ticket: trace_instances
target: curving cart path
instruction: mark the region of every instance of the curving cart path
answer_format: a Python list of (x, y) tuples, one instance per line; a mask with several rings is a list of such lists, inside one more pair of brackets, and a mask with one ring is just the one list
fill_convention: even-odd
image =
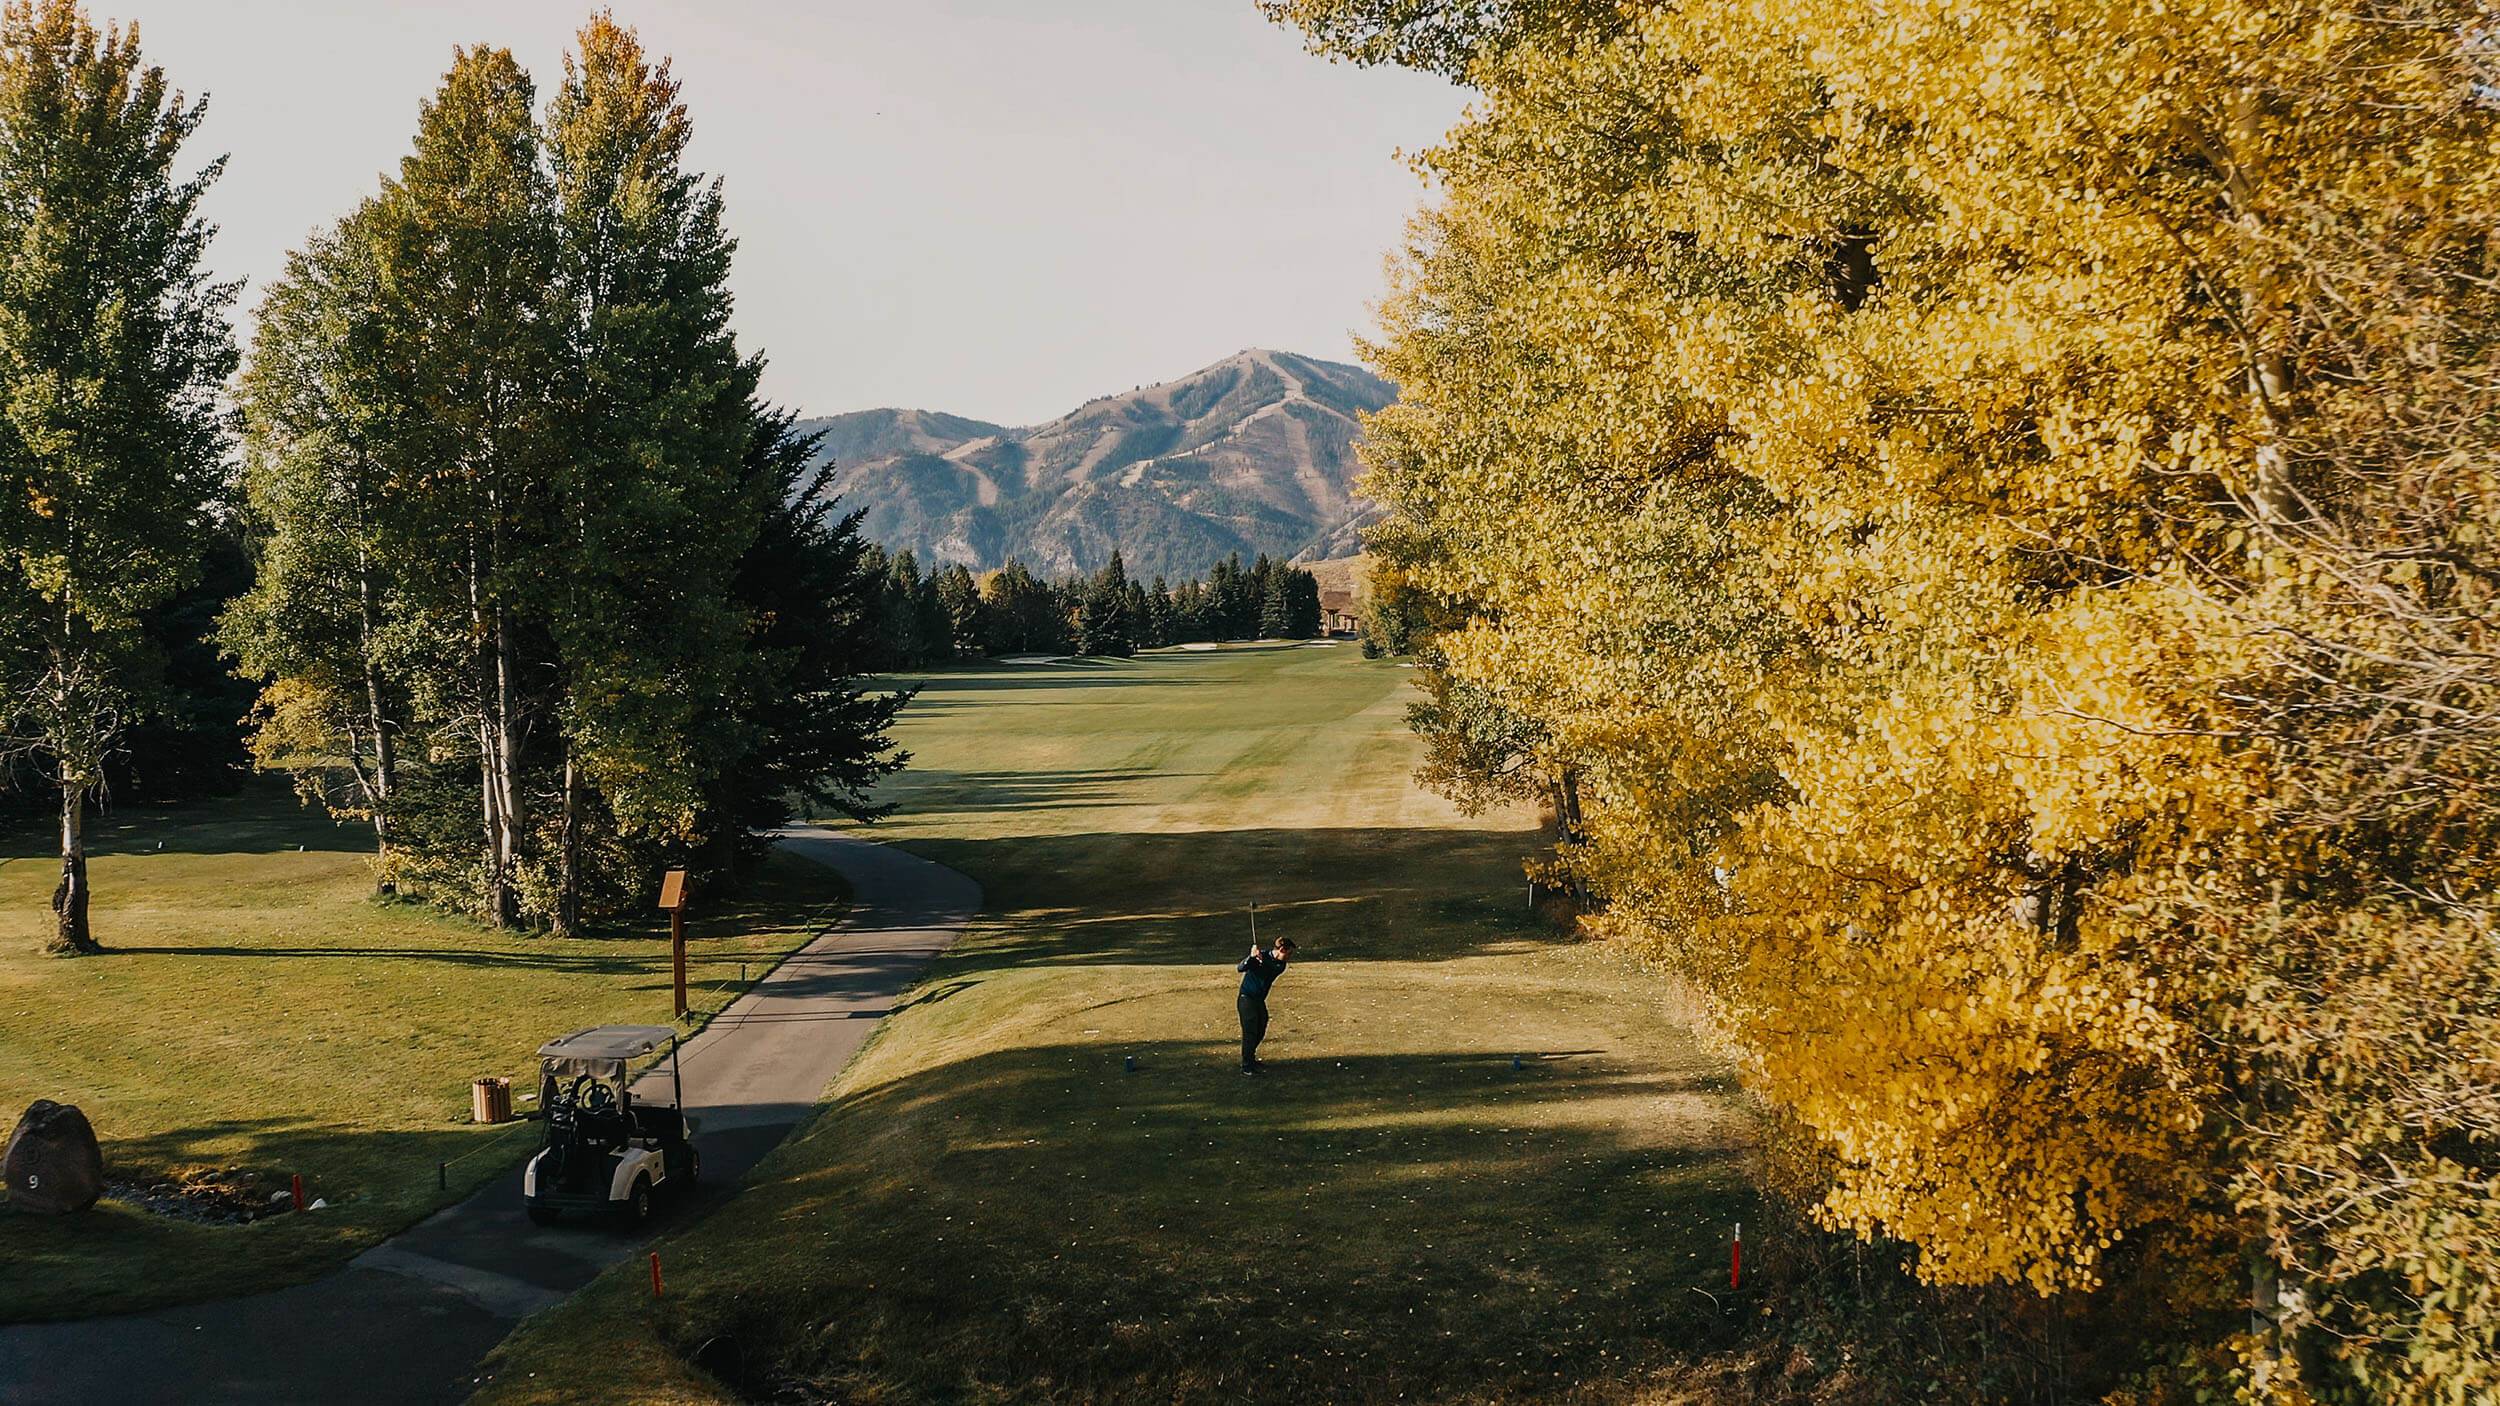
[[(474, 1367), (524, 1316), (560, 1301), (650, 1237), (581, 1226), (535, 1227), (522, 1214), (518, 1175), (505, 1177), (311, 1283), (256, 1295), (112, 1318), (0, 1327), (0, 1404), (33, 1406), (73, 1403), (441, 1403), (461, 1400), (472, 1388)], [(704, 1178), (693, 1202), (663, 1211), (658, 1229), (684, 1224), (716, 1203), (815, 1107), (822, 1092), (935, 955), (951, 944), (982, 901), (978, 885), (954, 870), (880, 844), (815, 827), (781, 831), (781, 844), (844, 875), (855, 892), (850, 916), (781, 963), (681, 1050), (687, 1102), (697, 1119)]]

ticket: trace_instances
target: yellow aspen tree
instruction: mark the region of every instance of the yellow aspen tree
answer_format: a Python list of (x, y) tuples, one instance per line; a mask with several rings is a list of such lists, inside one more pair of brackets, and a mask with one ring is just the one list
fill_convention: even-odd
[(1432, 647), (1449, 678), (1523, 720), (1581, 784), (1584, 819), (1566, 858), (1607, 904), (1599, 929), (1663, 951), (1708, 991), (1756, 1086), (1812, 1146), (1826, 1223), (1912, 1242), (1932, 1280), (2092, 1290), (2141, 1242), (2201, 1270), (2206, 1307), (2257, 1285), (2265, 1330), (2232, 1343), (2250, 1392), (2463, 1402), (2497, 1389), (2491, 1274), (2500, 1112), (2491, 789), (2500, 771), (2500, 655), (2492, 651), (2495, 221), (2500, 201), (2489, 21), (2472, 4), (2070, 0), (1770, 0), (1742, 6), (1428, 4), (1428, 0), (1278, 0), (1326, 48), (1463, 75), (1483, 100), (1428, 164), (1446, 194), (1417, 224), (1372, 357), (1403, 393), (1372, 430), (1369, 489), (1393, 508), (1376, 544), (1406, 578), (1467, 611)]

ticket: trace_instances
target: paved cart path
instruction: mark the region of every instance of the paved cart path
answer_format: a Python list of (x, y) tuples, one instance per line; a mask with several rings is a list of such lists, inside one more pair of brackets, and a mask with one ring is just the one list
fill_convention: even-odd
[[(524, 1316), (561, 1300), (650, 1237), (588, 1226), (535, 1227), (523, 1215), (518, 1173), (495, 1182), (312, 1283), (262, 1294), (127, 1316), (0, 1328), (0, 1401), (13, 1406), (61, 1403), (437, 1403), (459, 1401), (471, 1389), (474, 1367)], [(951, 944), (982, 900), (976, 883), (956, 871), (870, 841), (807, 826), (782, 833), (782, 844), (843, 874), (855, 892), (848, 919), (792, 955), (681, 1050), (687, 1104), (698, 1119), (704, 1182), (692, 1201), (664, 1207), (653, 1229), (682, 1225), (714, 1203), (816, 1106), (819, 1096), (935, 954)]]

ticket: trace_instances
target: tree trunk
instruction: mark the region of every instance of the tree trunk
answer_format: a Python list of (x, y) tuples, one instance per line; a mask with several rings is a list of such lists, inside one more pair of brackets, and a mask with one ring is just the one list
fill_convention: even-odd
[[(2277, 322), (2282, 291), (2269, 271), (2255, 266), (2243, 268), (2240, 313), (2249, 344), (2245, 379), (2259, 431), (2249, 492), (2250, 505), (2261, 525), (2278, 529), (2293, 523), (2299, 511), (2299, 497), (2290, 480), (2285, 421), (2293, 374)], [(2257, 193), (2264, 174), (2262, 163), (2262, 106), (2256, 93), (2245, 89), (2233, 97), (2225, 140), (2224, 193), (2237, 221), (2256, 236), (2264, 222)], [(2242, 257), (2253, 259), (2260, 241), (2252, 238)]]
[(493, 782), (497, 792), (496, 807), (494, 920), (498, 926), (511, 926), (519, 920), (516, 879), (524, 812), (518, 779), (515, 665), (510, 631), (505, 614), (499, 606), (495, 612), (492, 723), (495, 735)]
[(83, 955), (102, 951), (93, 938), (88, 924), (89, 892), (83, 829), (85, 788), (83, 782), (64, 779), (61, 785), (61, 878), (51, 901), (58, 925), (47, 950), (57, 955)]
[(493, 920), (504, 908), (504, 877), (498, 864), (500, 825), (499, 808), (500, 792), (495, 780), (495, 730), (482, 708), (476, 720), (479, 775), (478, 793), (481, 805), (481, 826), (483, 857), (487, 869), (486, 914)]
[[(1559, 769), (1552, 786), (1559, 838), (1564, 845), (1576, 846), (1585, 840), (1576, 768), (1565, 766)], [(1586, 906), (1593, 895), (1575, 865), (1571, 870), (1567, 889), (1574, 902)]]
[[(375, 770), (368, 800), (377, 842), (377, 857), (387, 862), (391, 837), (390, 812), (396, 785), (396, 747), (384, 700), (384, 685), (373, 642), (379, 626), (370, 570), (365, 568), (360, 555), (359, 575), (361, 650), (367, 699), (368, 721), (374, 736)], [(386, 879), (380, 879), (377, 887), (387, 894), (394, 886)]]
[(1561, 837), (1565, 842), (1576, 844), (1584, 840), (1584, 833), (1576, 769), (1566, 766), (1560, 770), (1555, 787), (1556, 808)]
[(2251, 1289), (2248, 1331), (2258, 1346), (2251, 1383), (2263, 1393), (2285, 1379), (2296, 1379), (2295, 1357), (2297, 1316), (2306, 1303), (2297, 1286), (2283, 1284), (2280, 1272), (2270, 1255), (2261, 1249), (2251, 1256)]
[(505, 748), (511, 738), (505, 711), (504, 658), (506, 635), (500, 610), (494, 611), (491, 627), (484, 593), (484, 565), (473, 540), (469, 562), (472, 629), (479, 652), (476, 659), (479, 700), (477, 724), (480, 799), (486, 873), (485, 907), (488, 920), (497, 927), (509, 927), (517, 915), (517, 900), (513, 889), (510, 795), (504, 779), (510, 762)]
[(563, 770), (563, 787), (559, 850), (558, 895), (553, 927), (557, 936), (571, 937), (579, 934), (581, 873), (579, 860), (582, 795), (579, 769), (568, 743)]

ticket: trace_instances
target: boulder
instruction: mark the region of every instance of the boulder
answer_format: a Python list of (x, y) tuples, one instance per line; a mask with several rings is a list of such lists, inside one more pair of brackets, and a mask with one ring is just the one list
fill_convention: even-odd
[(50, 1214), (84, 1211), (93, 1205), (103, 1191), (103, 1163), (94, 1130), (79, 1107), (37, 1099), (19, 1121), (0, 1159), (0, 1175), (4, 1175), (8, 1205), (22, 1211)]

